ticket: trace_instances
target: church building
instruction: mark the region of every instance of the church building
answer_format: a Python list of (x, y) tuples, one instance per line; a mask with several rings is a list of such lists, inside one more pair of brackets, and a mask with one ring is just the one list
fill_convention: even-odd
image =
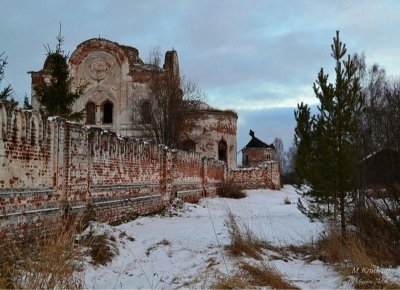
[[(102, 38), (95, 38), (82, 42), (71, 55), (68, 62), (69, 67), (74, 80), (73, 89), (84, 83), (88, 84), (83, 96), (74, 104), (74, 111), (80, 111), (86, 108), (86, 115), (81, 124), (91, 127), (99, 127), (126, 136), (137, 138), (142, 138), (144, 125), (149, 121), (147, 117), (153, 104), (149, 86), (151, 75), (154, 69), (154, 65), (142, 61), (136, 48), (119, 44)], [(238, 114), (232, 111), (215, 109), (204, 103), (196, 125), (190, 132), (186, 132), (187, 139), (181, 141), (180, 148), (186, 150), (198, 151), (208, 158), (225, 161), (228, 168), (237, 168), (237, 147), (236, 140), (237, 122)], [(179, 75), (179, 64), (177, 51), (166, 51), (163, 67), (158, 69), (160, 74), (164, 74), (168, 69)], [(32, 88), (42, 80), (48, 73), (48, 64), (45, 60), (43, 69), (36, 72), (31, 72), (32, 82)], [(39, 108), (32, 89), (32, 105), (35, 110)]]

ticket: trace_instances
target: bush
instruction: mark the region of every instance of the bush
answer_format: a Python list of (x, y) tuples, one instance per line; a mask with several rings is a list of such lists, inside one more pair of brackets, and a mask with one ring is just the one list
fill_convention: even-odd
[(223, 187), (221, 191), (219, 191), (218, 195), (221, 197), (228, 198), (232, 198), (237, 199), (244, 198), (247, 196), (242, 187), (232, 182), (226, 182)]

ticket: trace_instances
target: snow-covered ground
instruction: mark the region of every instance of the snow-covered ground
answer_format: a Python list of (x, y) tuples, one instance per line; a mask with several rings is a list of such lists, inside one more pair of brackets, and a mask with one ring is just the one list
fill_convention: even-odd
[[(224, 245), (230, 244), (226, 224), (228, 209), (234, 214), (239, 222), (245, 223), (259, 236), (276, 246), (305, 243), (315, 239), (323, 228), (320, 223), (310, 223), (308, 219), (297, 210), (296, 203), (298, 196), (292, 186), (285, 186), (281, 191), (263, 190), (249, 190), (246, 198), (237, 200), (221, 198), (204, 198), (197, 204), (190, 204), (179, 202), (162, 216), (158, 215), (141, 217), (131, 222), (114, 227), (103, 224), (95, 224), (97, 231), (106, 231), (116, 238), (115, 246), (120, 253), (106, 266), (93, 267), (89, 263), (85, 273), (85, 282), (88, 289), (134, 289), (209, 288), (215, 276), (215, 271), (229, 275), (235, 273), (235, 259), (230, 257), (224, 249)], [(350, 285), (342, 281), (341, 277), (330, 268), (318, 261), (307, 263), (294, 255), (288, 259), (271, 261), (287, 279), (303, 289), (326, 289), (349, 288)], [(283, 204), (286, 196), (293, 204)]]

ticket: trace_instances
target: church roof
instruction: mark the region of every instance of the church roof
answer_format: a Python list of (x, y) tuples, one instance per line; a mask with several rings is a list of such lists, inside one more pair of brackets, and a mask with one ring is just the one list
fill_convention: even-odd
[(265, 143), (256, 137), (255, 138), (254, 131), (250, 130), (250, 131), (249, 135), (253, 138), (250, 141), (244, 148), (270, 148), (275, 149), (274, 145), (272, 144), (269, 145)]

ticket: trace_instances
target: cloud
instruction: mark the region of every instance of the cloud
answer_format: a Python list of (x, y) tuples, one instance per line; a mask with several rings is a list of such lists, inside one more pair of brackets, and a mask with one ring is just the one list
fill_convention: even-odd
[(52, 1), (38, 0), (34, 1), (1, 1), (3, 15), (0, 19), (0, 51), (9, 56), (5, 74), (22, 103), (24, 93), (30, 94), (30, 77), (27, 72), (41, 69), (46, 58), (43, 43), (55, 47), (60, 22), (65, 40), (64, 49), (71, 54), (82, 41), (100, 36), (119, 43), (138, 48), (142, 60), (147, 60), (150, 50), (159, 44), (163, 52), (173, 48), (177, 50), (181, 68), (187, 77), (196, 81), (201, 89), (208, 94), (210, 105), (221, 109), (230, 108), (237, 110), (239, 115), (238, 143), (248, 139), (248, 130), (252, 129), (267, 143), (272, 142), (274, 137), (282, 137), (286, 148), (291, 143), (294, 125), (293, 109), (302, 101), (314, 105), (317, 100), (313, 94), (312, 86), (321, 67), (333, 77), (334, 62), (330, 56), (330, 46), (336, 30), (340, 30), (341, 39), (347, 44), (348, 53), (365, 52), (368, 65), (377, 62), (386, 69), (388, 74), (400, 75), (400, 38), (396, 37), (400, 1), (372, 1), (362, 4), (356, 1), (300, 1), (296, 0), (274, 1), (204, 0), (200, 1), (168, 0), (143, 1), (113, 0), (80, 1), (76, 0)]

